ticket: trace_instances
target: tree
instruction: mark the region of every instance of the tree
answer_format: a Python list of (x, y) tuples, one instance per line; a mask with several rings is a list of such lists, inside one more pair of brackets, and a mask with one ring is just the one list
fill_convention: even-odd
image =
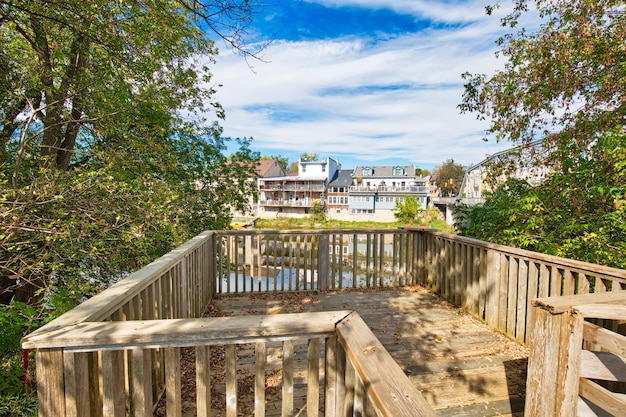
[(626, 131), (620, 130), (604, 134), (585, 152), (563, 157), (562, 164), (568, 167), (567, 172), (556, 171), (538, 186), (532, 186), (520, 179), (510, 179), (489, 195), (483, 205), (461, 210), (457, 226), (462, 234), (493, 242), (520, 247), (545, 253), (626, 269), (626, 176)]
[(416, 168), (415, 171), (415, 175), (425, 177), (430, 176), (431, 174), (430, 170), (421, 168)]
[(304, 152), (300, 154), (300, 159), (302, 159), (306, 161), (315, 161), (319, 158), (319, 154), (317, 153), (310, 153)]
[[(626, 18), (623, 1), (589, 0), (570, 2), (559, 0), (554, 2), (517, 0), (515, 10), (501, 21), (504, 26), (512, 29), (518, 24), (523, 13), (533, 4), (541, 17), (541, 26), (534, 34), (522, 29), (498, 39), (500, 53), (508, 60), (503, 69), (492, 76), (465, 74), (467, 80), (461, 110), (477, 112), (480, 119), (491, 119), (490, 133), (500, 140), (509, 140), (529, 149), (536, 165), (542, 165), (551, 172), (546, 180), (536, 187), (510, 182), (493, 192), (483, 206), (470, 209), (461, 232), (474, 236), (592, 262), (625, 268), (624, 226), (625, 176), (626, 159), (624, 127), (626, 123), (625, 85), (626, 74), (625, 59)], [(543, 138), (543, 146), (538, 148), (529, 146), (539, 138)], [(513, 169), (520, 163), (505, 165)]]
[(240, 38), (255, 9), (248, 1), (189, 2), (185, 0), (117, 1), (94, 0), (88, 4), (77, 0), (58, 2), (46, 0), (0, 2), (0, 119), (4, 125), (0, 133), (0, 214), (4, 231), (0, 236), (0, 301), (19, 300), (34, 303), (50, 298), (56, 288), (72, 288), (78, 299), (161, 254), (204, 228), (219, 228), (228, 223), (229, 207), (244, 205), (250, 188), (246, 181), (253, 169), (254, 155), (243, 140), (236, 154), (242, 164), (227, 164), (221, 128), (205, 121), (203, 117), (224, 118), (223, 108), (213, 99), (214, 86), (208, 66), (216, 50), (203, 29), (210, 28), (245, 53)]
[(205, 229), (222, 229), (229, 224), (231, 208), (244, 208), (254, 185), (248, 180), (253, 174), (257, 155), (250, 151), (247, 139), (238, 141), (230, 164), (226, 156), (227, 144), (217, 123), (205, 120), (224, 118), (224, 110), (213, 98), (214, 84), (208, 67), (217, 51), (205, 30), (209, 28), (242, 53), (251, 54), (240, 41), (256, 7), (246, 0), (190, 1), (186, 0), (108, 1), (0, 0), (0, 222), (0, 381), (0, 397), (22, 391), (18, 380), (24, 372), (16, 354), (22, 335), (164, 253)]
[(394, 215), (397, 220), (403, 223), (407, 224), (411, 224), (418, 221), (420, 215), (422, 211), (421, 205), (419, 199), (414, 196), (405, 196), (401, 199), (397, 199), (394, 210)]
[(435, 167), (431, 175), (435, 178), (435, 183), (439, 189), (441, 194), (448, 196), (454, 196), (458, 194), (462, 180), (465, 174), (465, 169), (462, 165), (455, 163), (453, 159), (450, 159)]
[(545, 138), (545, 149), (552, 150), (548, 155), (539, 154), (540, 163), (547, 163), (562, 170), (562, 153), (578, 152), (590, 146), (600, 134), (626, 124), (625, 82), (626, 76), (624, 40), (626, 36), (626, 15), (623, 11), (623, 0), (544, 1), (515, 0), (514, 11), (501, 20), (503, 26), (512, 29), (518, 24), (523, 13), (534, 5), (541, 16), (541, 26), (537, 32), (531, 33), (524, 28), (501, 37), (497, 42), (501, 49), (498, 53), (507, 59), (503, 69), (490, 76), (482, 74), (463, 74), (467, 82), (461, 106), (462, 112), (477, 112), (478, 119), (491, 119), (491, 125), (488, 132), (495, 135), (497, 140), (509, 140), (518, 145), (528, 144), (539, 138)]

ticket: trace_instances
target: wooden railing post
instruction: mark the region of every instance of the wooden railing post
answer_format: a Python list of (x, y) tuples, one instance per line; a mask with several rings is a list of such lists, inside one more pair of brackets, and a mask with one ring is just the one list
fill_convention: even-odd
[(216, 238), (215, 234), (211, 234), (211, 235), (208, 239), (206, 254), (206, 274), (205, 279), (207, 279), (208, 284), (207, 289), (209, 294), (206, 300), (207, 304), (215, 296), (217, 292), (216, 277), (216, 246), (215, 242)]
[(66, 401), (64, 389), (64, 366), (62, 349), (55, 348), (53, 349), (37, 349), (36, 354), (37, 378), (37, 391), (39, 403), (39, 416), (66, 416)]
[(325, 233), (319, 235), (318, 244), (318, 285), (320, 291), (324, 291), (328, 290), (328, 283), (329, 261), (329, 235)]
[(580, 361), (583, 333), (583, 316), (572, 310), (560, 312), (551, 312), (543, 306), (534, 305), (532, 310), (533, 318), (531, 323), (530, 344), (525, 411), (526, 417), (541, 416), (576, 417), (579, 386)]

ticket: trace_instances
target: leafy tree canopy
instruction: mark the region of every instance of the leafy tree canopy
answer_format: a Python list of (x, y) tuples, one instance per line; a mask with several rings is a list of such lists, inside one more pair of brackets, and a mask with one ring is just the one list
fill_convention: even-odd
[[(490, 132), (499, 140), (510, 140), (516, 145), (530, 145), (542, 139), (543, 147), (527, 147), (535, 161), (550, 172), (546, 180), (534, 188), (523, 181), (512, 179), (492, 193), (483, 206), (470, 209), (461, 225), (462, 232), (476, 237), (597, 263), (625, 267), (624, 226), (626, 147), (625, 125), (626, 61), (626, 14), (623, 0), (540, 1), (516, 0), (514, 11), (502, 20), (503, 26), (514, 29), (527, 10), (535, 8), (543, 23), (534, 34), (522, 28), (499, 39), (500, 54), (507, 59), (504, 69), (490, 76), (479, 74), (464, 74), (467, 80), (461, 110), (478, 113), (478, 118), (491, 120)], [(506, 164), (512, 173), (517, 164)]]
[(207, 33), (217, 34), (244, 53), (243, 34), (258, 6), (245, 0), (196, 1), (178, 0), (120, 1), (38, 0), (0, 1), (0, 212), (3, 228), (0, 238), (0, 304), (15, 300), (32, 304), (51, 299), (56, 290), (64, 289), (68, 298), (79, 300), (160, 255), (204, 229), (222, 228), (229, 224), (230, 209), (244, 207), (251, 190), (250, 178), (257, 155), (250, 151), (248, 140), (240, 140), (232, 159), (238, 163), (228, 163), (225, 154), (227, 147), (218, 125), (203, 118), (224, 118), (223, 108), (213, 99), (215, 84), (208, 67), (217, 51)]
[(536, 8), (543, 24), (537, 32), (529, 33), (524, 27), (497, 40), (499, 54), (507, 60), (503, 69), (490, 76), (483, 74), (463, 74), (467, 81), (460, 109), (465, 112), (477, 112), (480, 119), (491, 119), (489, 131), (499, 140), (509, 140), (516, 144), (526, 144), (540, 138), (545, 138), (546, 147), (556, 150), (547, 162), (559, 167), (562, 148), (566, 153), (573, 143), (581, 150), (597, 139), (598, 134), (624, 125), (626, 121), (626, 104), (624, 99), (626, 91), (626, 50), (624, 40), (626, 36), (626, 17), (624, 0), (584, 0), (572, 2), (566, 0), (546, 1), (514, 0), (514, 11), (502, 19), (502, 26), (512, 29), (516, 28), (522, 15), (529, 9)]
[(485, 240), (555, 255), (626, 269), (626, 185), (626, 133), (622, 130), (603, 135), (585, 152), (564, 158), (563, 164), (569, 167), (567, 172), (556, 171), (538, 186), (532, 186), (520, 179), (510, 179), (489, 195), (483, 205), (460, 211), (457, 217), (459, 221), (457, 226), (463, 234)]
[(465, 174), (465, 168), (461, 165), (457, 163), (452, 159), (450, 159), (435, 167), (432, 174), (435, 179), (435, 183), (439, 189), (441, 194), (448, 196), (456, 196), (459, 191), (461, 183)]

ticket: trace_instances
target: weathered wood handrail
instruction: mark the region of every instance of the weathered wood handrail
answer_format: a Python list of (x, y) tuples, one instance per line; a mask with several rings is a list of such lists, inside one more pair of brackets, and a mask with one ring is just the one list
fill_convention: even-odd
[(626, 289), (626, 270), (618, 269), (505, 246), (449, 234), (434, 230), (410, 228), (418, 237), (415, 242), (418, 259), (414, 261), (414, 281), (440, 295), (484, 321), (490, 326), (522, 344), (526, 344), (530, 322), (531, 301), (536, 298), (566, 296), (579, 294), (611, 292)]
[[(76, 325), (116, 321), (123, 322), (199, 318), (213, 296), (219, 293), (277, 292), (310, 290), (324, 291), (358, 287), (375, 288), (420, 284), (463, 308), (495, 329), (522, 343), (528, 343), (531, 325), (531, 301), (535, 298), (620, 291), (626, 287), (626, 271), (503, 246), (422, 228), (401, 229), (290, 231), (211, 231), (203, 233), (165, 256), (136, 272), (25, 338), (23, 345), (37, 350), (37, 376), (48, 385), (71, 391), (93, 377), (80, 374), (99, 375), (103, 361), (114, 360), (124, 364), (114, 377), (125, 379), (127, 387), (132, 379), (131, 372), (136, 368), (148, 372), (147, 368), (138, 368), (133, 355), (102, 349), (102, 353), (64, 357), (62, 347), (44, 348), (33, 341), (66, 331)], [(141, 359), (151, 364), (152, 399), (158, 399), (167, 384), (165, 348), (150, 350), (150, 358)], [(43, 415), (59, 415), (55, 398), (64, 396), (64, 392), (42, 389), (39, 403), (50, 411)], [(77, 368), (73, 377), (63, 380), (64, 368)], [(615, 321), (603, 320), (600, 325), (615, 330)], [(90, 380), (95, 387), (100, 382)]]
[[(626, 290), (611, 293), (591, 294), (538, 299), (533, 301), (533, 312), (532, 331), (530, 335), (530, 350), (525, 411), (525, 416), (552, 416), (575, 417), (580, 407), (586, 407), (586, 403), (578, 400), (579, 395), (613, 415), (620, 415), (626, 408), (626, 400), (591, 380), (596, 379), (626, 382), (626, 337), (585, 321), (585, 319), (601, 319), (626, 320)], [(611, 363), (619, 365), (613, 369), (606, 365)], [(583, 344), (592, 349), (583, 351)]]
[[(267, 357), (266, 343), (282, 342), (282, 415), (294, 416), (294, 343), (299, 341), (307, 344), (306, 382), (307, 386), (307, 415), (317, 415), (319, 407), (320, 381), (320, 359), (325, 360), (325, 415), (347, 415), (346, 410), (356, 410), (364, 415), (431, 417), (435, 415), (431, 408), (356, 313), (348, 311), (334, 311), (302, 314), (114, 322), (82, 323), (33, 337), (24, 343), (24, 348), (37, 348), (37, 360), (48, 365), (48, 369), (65, 370), (60, 374), (53, 373), (39, 387), (45, 401), (41, 415), (67, 416), (126, 416), (130, 408), (135, 416), (152, 416), (153, 392), (151, 383), (155, 351), (163, 350), (167, 416), (182, 416), (181, 367), (181, 347), (194, 347), (196, 354), (196, 408), (198, 416), (210, 416), (212, 375), (220, 370), (211, 369), (210, 349), (224, 345), (225, 358), (224, 373), (225, 401), (224, 408), (228, 417), (238, 416), (237, 371), (237, 345), (255, 344), (255, 416), (265, 416), (265, 394)], [(130, 371), (125, 380), (124, 357), (129, 357)], [(325, 340), (325, 357), (320, 357), (320, 343)]]
[(218, 280), (216, 286), (217, 293), (241, 293), (316, 290), (322, 291), (356, 287), (374, 288), (414, 284), (411, 274), (415, 257), (415, 248), (412, 235), (408, 231), (400, 229), (363, 229), (357, 230), (283, 231), (253, 230), (220, 231), (215, 233), (216, 264)]

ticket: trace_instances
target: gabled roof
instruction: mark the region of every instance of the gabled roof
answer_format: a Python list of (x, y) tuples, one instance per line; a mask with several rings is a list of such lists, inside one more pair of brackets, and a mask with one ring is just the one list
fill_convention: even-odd
[(277, 160), (271, 159), (267, 159), (269, 160), (260, 160), (258, 161), (255, 169), (256, 169), (257, 174), (261, 177), (265, 177), (270, 169), (277, 165), (278, 164)]
[(353, 179), (352, 174), (352, 170), (338, 170), (337, 174), (329, 184), (329, 187), (347, 187), (352, 185)]
[(363, 170), (371, 169), (374, 172), (368, 177), (375, 177), (379, 178), (384, 177), (394, 177), (394, 169), (398, 168), (402, 169), (404, 174), (401, 176), (415, 177), (415, 167), (411, 166), (357, 166), (354, 170), (354, 177), (363, 177)]

